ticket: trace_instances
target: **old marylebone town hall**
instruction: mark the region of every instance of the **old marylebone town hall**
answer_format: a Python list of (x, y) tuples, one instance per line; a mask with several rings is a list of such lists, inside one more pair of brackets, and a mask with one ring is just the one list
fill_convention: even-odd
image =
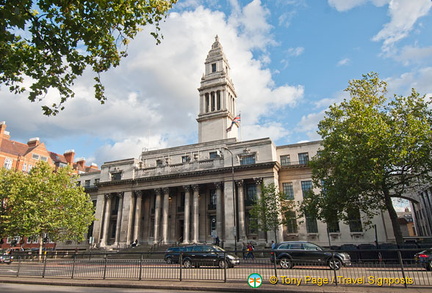
[[(81, 175), (80, 181), (95, 203), (97, 219), (90, 228), (89, 239), (93, 246), (107, 249), (128, 247), (135, 239), (141, 244), (212, 243), (217, 237), (226, 248), (233, 248), (236, 241), (238, 245), (252, 241), (263, 248), (276, 238), (273, 232), (258, 231), (251, 226), (250, 209), (255, 200), (261, 196), (261, 186), (273, 183), (286, 194), (286, 199), (300, 202), (307, 191), (312, 188), (311, 171), (307, 163), (317, 152), (320, 145), (319, 141), (276, 146), (269, 137), (240, 142), (238, 133), (239, 119), (236, 107), (238, 97), (230, 76), (230, 66), (217, 36), (205, 60), (205, 71), (199, 86), (198, 143), (156, 150), (143, 151), (138, 158), (104, 162), (100, 171)], [(295, 209), (288, 216), (287, 225), (279, 228), (277, 240), (307, 240), (327, 246), (329, 241), (336, 246), (345, 243), (375, 243), (375, 231), (365, 229), (360, 218), (353, 224), (348, 225), (340, 223), (327, 231), (327, 225), (312, 218), (298, 218)], [(393, 236), (390, 225), (386, 225), (387, 215), (380, 215), (374, 219), (380, 242), (390, 241)]]

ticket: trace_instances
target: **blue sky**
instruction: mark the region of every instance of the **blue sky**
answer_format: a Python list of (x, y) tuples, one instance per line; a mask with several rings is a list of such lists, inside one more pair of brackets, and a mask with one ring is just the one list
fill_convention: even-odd
[(198, 87), (204, 68), (204, 61), (217, 34), (231, 66), (233, 80), (238, 96), (238, 108), (242, 113), (241, 140), (270, 137), (279, 145), (319, 139), (316, 133), (317, 126), (328, 106), (348, 97), (344, 91), (350, 81), (372, 71), (379, 73), (381, 78), (388, 82), (390, 94), (407, 95), (413, 87), (422, 94), (432, 95), (432, 35), (431, 0), (253, 0), (179, 0), (162, 26), (163, 42), (157, 46), (145, 28), (128, 48), (129, 55), (120, 66), (102, 75), (109, 101), (102, 106), (93, 98), (92, 77), (87, 73), (75, 83), (76, 98), (66, 103), (66, 109), (55, 117), (44, 117), (39, 107), (56, 99), (56, 92), (50, 92), (42, 102), (30, 103), (25, 96), (11, 95), (3, 85), (0, 89), (0, 121), (6, 121), (12, 139), (26, 143), (29, 138), (39, 137), (50, 150), (61, 154), (70, 149), (75, 149), (77, 157), (84, 157), (89, 164), (128, 158), (138, 158), (142, 149), (153, 149), (197, 143)]

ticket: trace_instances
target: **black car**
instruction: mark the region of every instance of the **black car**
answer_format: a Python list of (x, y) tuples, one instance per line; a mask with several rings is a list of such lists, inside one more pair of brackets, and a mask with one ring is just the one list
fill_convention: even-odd
[(276, 244), (275, 248), (272, 250), (270, 258), (271, 262), (275, 262), (285, 269), (289, 269), (296, 265), (325, 265), (330, 267), (331, 269), (338, 270), (343, 266), (347, 266), (351, 265), (351, 259), (348, 253), (340, 252), (334, 252), (326, 251), (316, 244), (304, 241), (289, 241)]
[(181, 247), (177, 246), (178, 247), (172, 247), (168, 248), (165, 252), (164, 259), (165, 260), (167, 264), (178, 263), (179, 263), (180, 255), (181, 251), (182, 253), (185, 247)]
[(214, 245), (189, 245), (191, 246), (172, 247), (166, 251), (164, 259), (168, 262), (173, 263), (179, 263), (181, 258), (183, 266), (187, 268), (205, 266), (217, 266), (220, 268), (226, 268), (224, 267), (232, 268), (240, 262), (238, 257), (232, 254), (228, 253), (224, 250), (218, 246)]
[(426, 270), (431, 271), (432, 269), (432, 248), (428, 248), (430, 249), (427, 249), (415, 254), (415, 260), (423, 266)]

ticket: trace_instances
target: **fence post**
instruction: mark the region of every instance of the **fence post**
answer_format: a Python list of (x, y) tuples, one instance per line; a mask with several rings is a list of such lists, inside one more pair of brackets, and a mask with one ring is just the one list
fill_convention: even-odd
[(334, 281), (335, 285), (338, 286), (337, 276), (336, 271), (336, 267), (334, 261), (334, 251), (332, 251), (332, 259), (333, 265)]
[(73, 264), (72, 268), (71, 279), (75, 278), (74, 277), (75, 264), (76, 260), (76, 254), (74, 254), (73, 257)]
[(180, 274), (179, 278), (181, 282), (182, 280), (182, 272), (183, 260), (182, 262), (183, 256), (183, 252), (180, 252), (179, 262), (180, 270)]
[(19, 277), (20, 268), (21, 264), (21, 259), (19, 256), (18, 261), (18, 265), (16, 277)]
[(42, 278), (46, 277), (45, 276), (47, 261), (47, 253), (45, 250), (43, 259), (44, 261), (44, 265), (43, 269)]
[(105, 281), (106, 277), (107, 263), (107, 261), (108, 255), (106, 254), (104, 254), (104, 269), (103, 278)]
[(143, 253), (141, 253), (140, 258), (140, 262), (139, 277), (139, 281), (143, 280), (142, 279), (142, 270), (143, 258), (143, 256), (144, 258)]
[(224, 283), (226, 283), (227, 279), (227, 272), (228, 262), (226, 256), (226, 252), (224, 251), (223, 253), (225, 265), (224, 266)]
[(272, 248), (271, 254), (273, 257), (274, 273), (275, 277), (278, 278), (277, 271), (277, 265), (276, 254), (274, 250)]
[(400, 249), (397, 250), (399, 262), (401, 267), (401, 270), (404, 281), (404, 287), (407, 288), (406, 279), (404, 270), (403, 261)]

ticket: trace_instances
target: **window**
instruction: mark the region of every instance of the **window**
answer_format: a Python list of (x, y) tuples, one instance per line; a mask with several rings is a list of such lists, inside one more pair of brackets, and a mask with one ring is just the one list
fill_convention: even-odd
[(209, 158), (211, 159), (215, 159), (220, 158), (220, 152), (218, 151), (211, 151), (213, 152), (209, 152)]
[(299, 164), (307, 164), (309, 161), (309, 157), (308, 153), (299, 153), (298, 156), (299, 160)]
[(32, 154), (32, 158), (36, 160), (39, 160), (39, 155), (37, 154)]
[(8, 158), (6, 158), (4, 162), (4, 167), (5, 169), (9, 169), (9, 171), (12, 167), (12, 159)]
[(328, 231), (330, 233), (339, 233), (340, 231), (339, 222), (337, 221), (334, 221), (327, 223)]
[(312, 187), (312, 181), (308, 180), (309, 181), (301, 181), (301, 186), (302, 190), (303, 198), (307, 198), (309, 195), (311, 191)]
[(307, 233), (318, 233), (318, 229), (317, 222), (316, 218), (308, 215), (306, 213), (306, 218), (305, 216), (306, 222), (306, 227)]
[(94, 182), (95, 184), (95, 185), (99, 183), (100, 181), (99, 177), (98, 179), (97, 177)]
[(182, 163), (186, 163), (190, 162), (190, 156), (186, 155), (184, 156), (182, 156)]
[(216, 72), (217, 66), (216, 68), (216, 63), (212, 63), (214, 64), (211, 64), (211, 68), (212, 72)]
[(290, 155), (282, 155), (284, 156), (280, 156), (280, 161), (282, 166), (286, 166), (291, 164), (290, 159)]
[(41, 160), (47, 162), (48, 160), (48, 158), (44, 156), (41, 156)]
[(157, 160), (156, 161), (156, 166), (158, 167), (162, 167), (163, 165), (163, 160), (159, 159)]
[(210, 105), (209, 100), (209, 95), (207, 92), (205, 95), (205, 112), (209, 112), (209, 108), (210, 110), (209, 105)]
[(212, 232), (216, 230), (216, 216), (211, 216), (209, 217), (210, 219), (210, 230), (212, 236), (215, 232)]
[(215, 92), (211, 92), (211, 111), (215, 111), (216, 104), (215, 97)]
[(85, 182), (84, 186), (86, 187), (90, 187), (90, 180), (85, 180)]
[(252, 205), (256, 202), (257, 198), (257, 189), (256, 184), (246, 184), (246, 205)]
[(283, 193), (284, 193), (286, 201), (287, 200), (294, 200), (294, 196), (293, 185), (292, 183), (283, 183), (282, 185), (283, 189)]
[(244, 165), (255, 164), (255, 155), (249, 155), (247, 156), (242, 156), (240, 162), (241, 165)]
[(112, 173), (111, 176), (111, 180), (114, 181), (121, 180), (121, 172), (115, 172), (117, 173)]
[(217, 92), (217, 110), (220, 110), (221, 108), (221, 93), (219, 89)]
[(287, 229), (287, 233), (297, 233), (298, 231), (297, 226), (296, 215), (295, 211), (287, 211), (285, 215), (286, 225)]
[(217, 198), (216, 191), (215, 189), (211, 189), (210, 192), (210, 198), (209, 209), (216, 209)]
[(24, 163), (22, 169), (22, 171), (27, 171), (27, 163)]
[(246, 217), (248, 225), (247, 229), (248, 233), (249, 234), (257, 234), (258, 231), (257, 231), (256, 227), (258, 222), (256, 218), (252, 217), (248, 212)]
[(363, 232), (361, 219), (359, 210), (356, 210), (348, 212), (349, 226), (351, 234), (352, 233), (359, 232)]

